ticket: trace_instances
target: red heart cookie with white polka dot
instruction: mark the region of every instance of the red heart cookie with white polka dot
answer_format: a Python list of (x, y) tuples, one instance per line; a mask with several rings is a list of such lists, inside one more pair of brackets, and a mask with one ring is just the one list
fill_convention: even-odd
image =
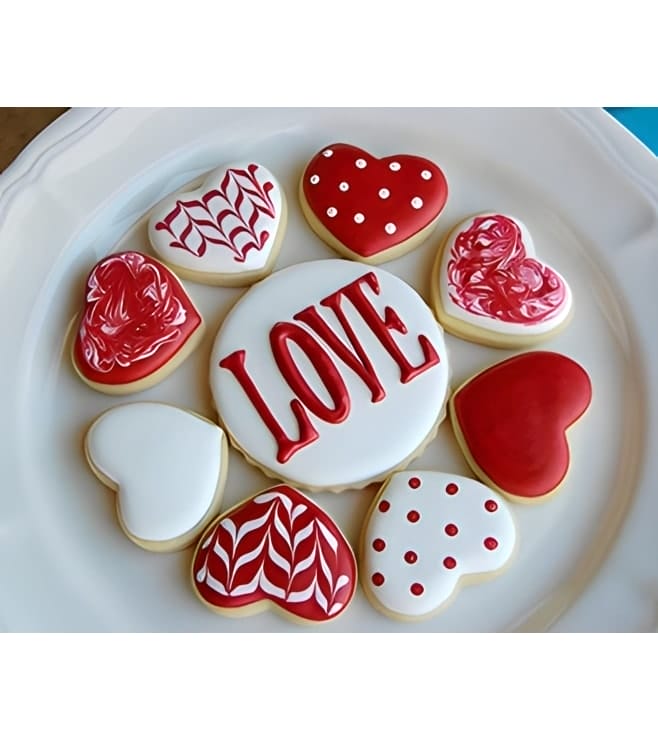
[(464, 576), (490, 575), (499, 570), (509, 561), (515, 549), (516, 531), (514, 521), (504, 499), (486, 486), (472, 479), (440, 472), (408, 471), (393, 475), (377, 495), (366, 521), (362, 535), (360, 565), (364, 590), (375, 607), (390, 617), (405, 620), (417, 620), (427, 618), (444, 606)]
[(362, 149), (348, 144), (338, 143), (325, 148), (313, 157), (303, 173), (300, 185), (300, 198), (302, 209), (311, 227), (327, 243), (344, 256), (370, 264), (376, 264), (398, 257), (419, 245), (427, 238), (434, 227), (447, 199), (447, 182), (442, 170), (430, 160), (417, 156), (401, 154), (378, 159)]

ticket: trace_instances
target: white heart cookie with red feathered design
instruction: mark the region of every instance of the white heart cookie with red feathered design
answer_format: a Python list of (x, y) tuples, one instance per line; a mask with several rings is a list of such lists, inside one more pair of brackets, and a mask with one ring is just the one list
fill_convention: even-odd
[(105, 412), (93, 422), (85, 437), (85, 452), (92, 470), (105, 485), (117, 491), (117, 516), (122, 529), (131, 540), (144, 549), (163, 552), (182, 549), (192, 543), (218, 511), (221, 503), (228, 465), (228, 446), (223, 430), (208, 420), (193, 413), (165, 404), (150, 402), (136, 402), (115, 407)]
[(440, 472), (420, 471), (407, 471), (392, 476), (379, 492), (367, 517), (362, 534), (360, 566), (363, 586), (370, 601), (376, 608), (392, 618), (404, 620), (417, 620), (429, 617), (446, 604), (461, 580), (467, 577), (491, 575), (502, 568), (510, 559), (515, 549), (516, 529), (509, 509), (503, 498), (486, 486), (472, 479)]
[(266, 276), (272, 269), (280, 248), (286, 226), (286, 205), (284, 193), (273, 174), (263, 166), (248, 159), (217, 168), (210, 173), (199, 188), (167, 197), (153, 209), (148, 228), (150, 242), (157, 255), (181, 277), (200, 282), (216, 285), (237, 286), (248, 285)]
[(544, 340), (563, 329), (571, 315), (572, 295), (566, 280), (555, 270), (537, 258), (532, 237), (528, 229), (519, 219), (491, 211), (471, 217), (458, 224), (448, 236), (436, 259), (432, 281), (432, 294), (434, 309), (441, 324), (450, 332), (460, 337), (492, 346), (509, 347), (523, 347)]
[(222, 514), (204, 533), (194, 555), (192, 567), (192, 584), (197, 595), (206, 606), (225, 616), (245, 616), (259, 612), (272, 606), (289, 618), (306, 623), (321, 623), (339, 617), (349, 605), (355, 592), (357, 576), (355, 557), (348, 542), (330, 516), (312, 501), (290, 485), (278, 485), (259, 493)]
[(422, 243), (434, 228), (447, 199), (447, 181), (442, 171), (434, 162), (422, 157), (404, 154), (396, 154), (379, 159), (362, 149), (348, 144), (338, 143), (324, 148), (311, 159), (301, 178), (299, 192), (302, 209), (309, 224), (319, 237), (344, 256), (369, 264), (377, 264), (399, 257)]

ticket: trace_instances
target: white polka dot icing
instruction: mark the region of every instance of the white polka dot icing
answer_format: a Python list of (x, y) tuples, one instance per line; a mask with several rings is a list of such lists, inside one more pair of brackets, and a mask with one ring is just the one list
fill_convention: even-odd
[(391, 222), (390, 222), (385, 225), (385, 230), (387, 234), (393, 234), (396, 232), (397, 228), (395, 224)]
[(314, 185), (318, 184), (320, 181), (319, 175), (315, 174), (310, 177), (310, 183)]
[(333, 150), (331, 149), (327, 149), (322, 152), (322, 153), (324, 157), (328, 158), (332, 156), (333, 154)]
[(364, 222), (365, 218), (364, 214), (363, 214), (359, 212), (354, 215), (354, 219), (355, 223), (360, 224)]
[(426, 169), (421, 171), (421, 177), (425, 180), (429, 180), (432, 178), (432, 174), (428, 169), (427, 171)]
[[(364, 150), (348, 144), (338, 143), (330, 145), (332, 155), (329, 159), (322, 155), (326, 148), (320, 150), (308, 163), (301, 183), (300, 198), (305, 216), (316, 233), (343, 255), (377, 264), (391, 258), (388, 253), (401, 247), (400, 254), (419, 245), (423, 239), (413, 239), (422, 232), (430, 232), (445, 204), (447, 196), (447, 183), (439, 167), (428, 159), (408, 154), (395, 154), (379, 158)], [(321, 181), (314, 186), (308, 178), (317, 174)], [(335, 216), (326, 215), (329, 207), (336, 207), (338, 212)], [(421, 176), (424, 171), (432, 173), (428, 182)], [(364, 221), (354, 218), (357, 213), (363, 214)]]
[(327, 215), (331, 218), (337, 217), (336, 216), (338, 212), (336, 208), (334, 207), (329, 207), (327, 210)]
[(468, 478), (440, 472), (422, 471), (406, 471), (393, 475), (377, 495), (363, 530), (361, 567), (365, 586), (371, 599), (386, 612), (395, 617), (418, 619), (430, 616), (449, 599), (462, 576), (491, 573), (502, 568), (513, 554), (516, 542), (516, 528), (508, 506), (502, 497), (483, 484)]

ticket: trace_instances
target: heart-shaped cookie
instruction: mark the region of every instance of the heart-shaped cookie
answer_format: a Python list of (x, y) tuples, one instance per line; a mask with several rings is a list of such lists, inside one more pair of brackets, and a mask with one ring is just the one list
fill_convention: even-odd
[(590, 405), (592, 394), (591, 381), (586, 371), (571, 359), (559, 353), (538, 351), (517, 355), (486, 369), (464, 383), (453, 395), (450, 401), (451, 420), (458, 440), (471, 467), (481, 480), (512, 499), (531, 501), (545, 498), (559, 487), (567, 474), (571, 462), (566, 432), (585, 412)]
[(84, 381), (97, 390), (111, 394), (132, 393), (154, 385), (175, 370), (199, 343), (203, 332), (203, 320), (175, 275), (159, 262), (141, 253), (130, 251), (109, 255), (94, 266), (87, 280), (84, 308), (72, 348), (72, 358), (75, 369)]
[(400, 256), (422, 243), (434, 227), (447, 199), (447, 184), (444, 174), (436, 164), (425, 158), (402, 154), (378, 159), (362, 149), (348, 144), (338, 143), (325, 148), (313, 157), (305, 169), (300, 182), (300, 203), (310, 226), (324, 241), (344, 256), (370, 264), (377, 264)]
[(204, 533), (193, 558), (192, 581), (196, 593), (205, 605), (225, 616), (242, 616), (262, 611), (272, 605), (294, 620), (315, 623), (328, 621), (340, 615), (348, 606), (354, 594), (357, 575), (355, 558), (349, 544), (331, 518), (308, 498), (289, 485), (277, 485), (239, 504), (220, 516)]
[(266, 167), (249, 160), (244, 160), (214, 169), (198, 189), (169, 196), (154, 208), (149, 221), (148, 232), (152, 246), (158, 256), (182, 278), (215, 285), (242, 286), (259, 280), (271, 272), (280, 248), (286, 226), (286, 204), (284, 194), (276, 179)]
[(228, 467), (228, 449), (225, 434), (217, 425), (195, 414), (164, 404), (148, 402), (138, 402), (114, 407), (103, 414), (92, 424), (85, 438), (85, 451), (90, 466), (100, 480), (118, 492), (116, 504), (119, 522), (126, 535), (139, 546), (152, 551), (171, 551), (181, 549), (192, 543), (211, 519), (217, 514), (221, 501)]
[(457, 336), (493, 346), (506, 347), (523, 347), (545, 339), (563, 328), (571, 315), (572, 295), (569, 286), (559, 273), (536, 258), (533, 240), (527, 228), (519, 219), (498, 213), (482, 213), (460, 223), (448, 236), (436, 259), (432, 282), (432, 297), (436, 314), (446, 329)]
[(392, 618), (407, 620), (425, 619), (444, 607), (463, 577), (491, 576), (508, 562), (515, 548), (516, 536), (514, 521), (504, 500), (483, 484), (468, 478), (440, 472), (422, 471), (409, 471), (393, 475), (384, 485), (374, 500), (362, 531), (360, 567), (364, 590), (375, 607)]

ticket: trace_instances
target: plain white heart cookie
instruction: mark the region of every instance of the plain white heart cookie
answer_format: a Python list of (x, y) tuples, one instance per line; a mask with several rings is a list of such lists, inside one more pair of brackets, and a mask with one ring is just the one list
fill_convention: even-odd
[(369, 599), (378, 610), (393, 618), (405, 620), (416, 620), (429, 617), (445, 604), (463, 577), (489, 575), (499, 570), (509, 561), (515, 549), (516, 529), (509, 509), (503, 498), (486, 486), (472, 479), (440, 472), (407, 471), (393, 475), (376, 496), (362, 531), (360, 569), (364, 588)]
[(126, 535), (139, 546), (152, 551), (171, 551), (181, 549), (192, 543), (211, 519), (217, 514), (221, 503), (228, 465), (228, 452), (226, 436), (221, 428), (196, 414), (165, 404), (146, 402), (136, 402), (115, 407), (104, 413), (93, 422), (85, 437), (85, 451), (90, 466), (99, 479), (117, 492), (117, 512), (119, 521)]
[(284, 193), (273, 174), (262, 165), (246, 160), (225, 165), (212, 171), (198, 189), (168, 196), (155, 207), (149, 220), (148, 231), (151, 244), (157, 255), (182, 278), (215, 285), (238, 286), (251, 284), (271, 272), (282, 241), (286, 226), (286, 205)]

